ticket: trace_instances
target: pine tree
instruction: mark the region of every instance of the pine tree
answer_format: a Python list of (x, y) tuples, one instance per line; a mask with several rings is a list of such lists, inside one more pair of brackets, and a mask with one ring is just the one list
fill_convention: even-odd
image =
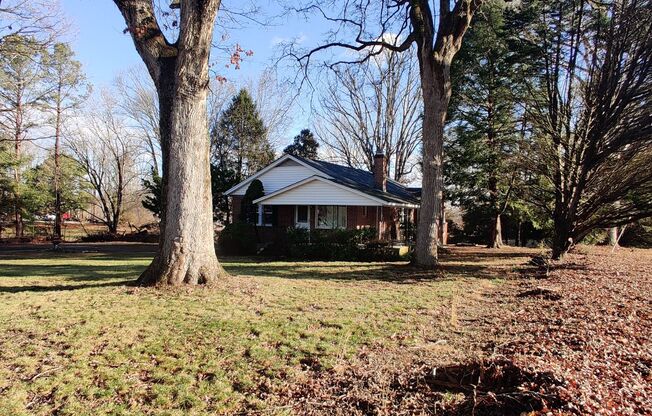
[[(55, 157), (53, 150), (44, 161), (25, 173), (25, 186), (22, 192), (23, 202), (29, 214), (49, 214), (60, 208), (61, 213), (76, 211), (82, 209), (89, 203), (92, 190), (81, 165), (74, 159), (64, 154)], [(54, 230), (53, 238), (62, 238), (61, 231)]]
[(291, 154), (309, 159), (317, 159), (318, 155), (318, 150), (319, 144), (313, 134), (309, 129), (303, 129), (299, 135), (295, 136), (293, 143), (286, 147), (283, 152), (287, 154)]
[(536, 60), (536, 48), (519, 38), (519, 31), (531, 21), (532, 11), (525, 6), (521, 9), (508, 8), (501, 2), (494, 1), (485, 4), (467, 34), (463, 45), (452, 68), (454, 83), (450, 115), (446, 170), (449, 184), (449, 199), (463, 207), (468, 215), (473, 217), (474, 234), (480, 233), (489, 247), (501, 247), (503, 243), (501, 214), (518, 207), (514, 202), (515, 188), (520, 182), (516, 160), (520, 144), (524, 137), (524, 122), (519, 104), (523, 99), (530, 63)]
[(212, 137), (214, 153), (214, 159), (220, 159), (224, 167), (228, 165), (234, 169), (237, 183), (269, 164), (274, 158), (274, 152), (267, 138), (267, 130), (251, 96), (246, 89), (241, 89), (239, 93), (233, 98), (231, 104), (223, 113), (217, 128)]
[(231, 208), (224, 192), (273, 161), (274, 157), (274, 152), (268, 140), (266, 128), (251, 96), (246, 89), (242, 89), (232, 100), (230, 105), (221, 115), (219, 120), (210, 133), (212, 153), (211, 162), (211, 180), (213, 200), (213, 211), (215, 219), (228, 223), (234, 220), (231, 216)]
[(150, 211), (156, 217), (160, 218), (162, 207), (162, 177), (157, 173), (157, 169), (151, 167), (150, 179), (143, 179), (142, 184), (147, 192), (147, 194), (141, 202), (143, 207)]
[(43, 107), (48, 92), (43, 83), (45, 73), (43, 69), (42, 60), (44, 53), (37, 41), (28, 37), (17, 35), (6, 37), (0, 47), (0, 103), (2, 107), (0, 114), (0, 126), (13, 146), (13, 170), (14, 192), (13, 196), (15, 232), (16, 237), (21, 237), (23, 233), (23, 216), (26, 210), (22, 203), (21, 192), (23, 180), (23, 172), (27, 169), (23, 146), (25, 142), (31, 139), (30, 133), (39, 123), (39, 112)]
[(53, 189), (55, 201), (54, 208), (55, 217), (54, 234), (54, 239), (61, 239), (62, 208), (61, 188), (62, 184), (61, 169), (61, 143), (62, 129), (68, 115), (73, 111), (78, 109), (90, 91), (90, 86), (86, 81), (80, 62), (74, 59), (74, 53), (68, 44), (58, 43), (53, 46), (51, 53), (46, 53), (44, 61), (47, 73), (46, 82), (50, 91), (46, 99), (46, 107), (51, 114), (54, 133), (54, 166)]

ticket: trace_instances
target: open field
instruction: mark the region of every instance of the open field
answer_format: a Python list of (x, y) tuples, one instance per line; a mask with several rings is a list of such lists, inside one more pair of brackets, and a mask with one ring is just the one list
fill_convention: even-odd
[[(537, 249), (510, 249), (454, 248), (445, 256), (440, 272), (422, 272), (402, 263), (257, 262), (250, 259), (228, 258), (222, 261), (232, 276), (215, 288), (168, 290), (145, 289), (129, 286), (150, 259), (149, 247), (125, 245), (107, 252), (91, 245), (82, 246), (87, 253), (0, 252), (0, 409), (2, 414), (256, 414), (435, 414), (466, 413), (470, 405), (486, 413), (508, 414), (547, 404), (552, 411), (584, 413), (602, 402), (604, 413), (620, 414), (623, 409), (642, 414), (650, 403), (650, 305), (652, 252), (624, 249), (612, 254), (605, 248), (583, 248), (568, 259), (570, 267), (552, 269), (545, 280), (531, 278), (543, 272), (524, 266)], [(464, 379), (460, 372), (479, 378), (481, 370), (487, 386)], [(547, 291), (522, 293), (543, 286)]]

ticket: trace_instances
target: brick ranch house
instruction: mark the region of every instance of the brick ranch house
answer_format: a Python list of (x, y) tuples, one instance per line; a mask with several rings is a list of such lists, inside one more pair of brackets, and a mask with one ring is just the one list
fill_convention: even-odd
[(407, 242), (413, 239), (419, 205), (420, 189), (407, 187), (397, 182), (387, 178), (386, 157), (381, 154), (375, 155), (373, 172), (306, 158), (285, 154), (255, 174), (225, 192), (232, 200), (233, 219), (239, 219), (242, 199), (250, 183), (257, 178), (263, 183), (264, 196), (253, 201), (258, 207), (258, 226), (276, 230), (291, 227), (310, 229), (355, 229), (372, 228), (376, 230), (378, 241), (391, 242)]

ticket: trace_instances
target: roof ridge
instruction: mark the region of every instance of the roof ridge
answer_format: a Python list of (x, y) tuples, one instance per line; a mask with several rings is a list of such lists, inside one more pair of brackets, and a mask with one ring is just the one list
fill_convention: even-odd
[[(339, 164), (324, 160), (312, 159), (299, 156), (301, 159), (317, 163), (322, 163), (335, 166), (341, 168), (353, 170), (367, 174), (373, 175), (373, 172), (367, 170), (346, 165)], [(407, 190), (408, 188), (407, 186), (393, 179), (388, 176), (387, 181), (399, 186)]]

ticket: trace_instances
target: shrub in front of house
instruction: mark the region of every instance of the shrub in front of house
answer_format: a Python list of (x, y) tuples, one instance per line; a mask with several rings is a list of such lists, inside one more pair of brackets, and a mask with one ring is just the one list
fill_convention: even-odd
[(374, 229), (349, 230), (340, 229), (330, 230), (313, 230), (309, 232), (308, 230), (299, 228), (290, 228), (287, 230), (286, 247), (286, 255), (291, 258), (297, 259), (314, 260), (365, 260), (365, 245), (369, 243), (375, 237), (376, 233)]
[(257, 239), (256, 228), (254, 225), (242, 222), (237, 222), (226, 225), (225, 227), (220, 233), (218, 239), (218, 247), (223, 254), (230, 255), (249, 255), (256, 254), (257, 244)]

